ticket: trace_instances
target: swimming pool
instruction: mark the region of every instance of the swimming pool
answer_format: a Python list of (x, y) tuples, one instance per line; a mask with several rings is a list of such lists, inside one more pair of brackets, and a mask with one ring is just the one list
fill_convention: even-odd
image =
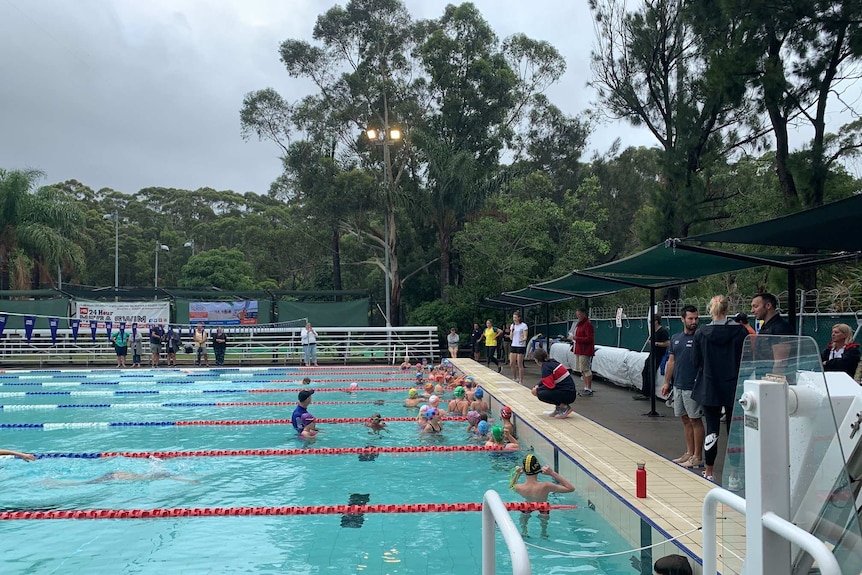
[[(457, 446), (469, 444), (464, 422), (447, 422), (443, 436), (420, 437), (414, 422), (389, 421), (390, 434), (372, 435), (359, 423), (329, 423), (311, 446), (297, 439), (290, 424), (178, 425), (174, 423), (279, 420), (290, 418), (303, 370), (297, 369), (209, 370), (44, 371), (0, 374), (2, 446), (30, 452), (75, 455), (40, 459), (33, 463), (2, 461), (5, 510), (126, 509), (290, 506), (307, 508), (365, 503), (372, 505), (479, 502), (485, 490), (496, 489), (506, 501), (519, 501), (507, 487), (518, 455), (486, 452), (340, 453), (152, 458), (94, 457), (103, 452), (262, 449), (333, 449), (370, 446)], [(476, 573), (481, 570), (481, 516), (474, 512), (417, 512), (287, 516), (171, 517), (156, 519), (44, 520), (4, 521), (2, 572), (31, 573), (91, 573), (95, 572), (176, 573)], [(548, 540), (540, 537), (538, 519), (531, 520), (529, 544), (591, 557), (565, 557), (531, 547), (534, 573), (634, 573), (629, 554), (603, 558), (597, 556), (627, 550), (632, 546), (591, 509), (589, 501), (576, 492), (552, 500), (552, 504), (577, 505), (580, 509), (552, 511)], [(374, 369), (326, 369), (314, 371), (315, 402), (310, 409), (319, 418), (364, 418), (377, 411), (389, 419), (414, 413), (400, 405), (411, 378), (401, 371)], [(88, 482), (117, 471), (161, 478), (165, 473), (184, 480)], [(498, 569), (509, 569), (506, 547), (498, 540)], [(349, 394), (349, 383), (356, 381), (362, 391)]]

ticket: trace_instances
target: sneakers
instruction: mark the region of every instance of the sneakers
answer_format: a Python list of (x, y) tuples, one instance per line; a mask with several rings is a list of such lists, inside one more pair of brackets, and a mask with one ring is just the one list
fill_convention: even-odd
[(566, 407), (561, 410), (560, 409), (554, 418), (563, 419), (567, 417), (573, 413), (573, 410), (570, 405), (567, 405)]
[(694, 455), (686, 451), (686, 453), (679, 457), (680, 458), (672, 459), (672, 462), (680, 464), (684, 463), (690, 460), (693, 456)]
[(497, 365), (497, 373), (501, 373), (502, 367), (501, 365)]
[(733, 476), (729, 476), (726, 488), (730, 491), (736, 492), (741, 491), (742, 487), (741, 482), (739, 477)]
[(679, 464), (683, 467), (691, 469), (692, 468), (699, 468), (704, 467), (704, 463), (703, 459), (698, 459), (693, 456), (688, 460)]
[(707, 475), (706, 471), (703, 471), (701, 474), (703, 478), (704, 478), (709, 481), (714, 481), (714, 477), (711, 475)]
[(560, 410), (559, 406), (554, 409), (554, 411), (548, 416), (552, 418), (557, 418), (560, 412)]
[(593, 390), (591, 389), (584, 388), (582, 391), (578, 392), (578, 396), (584, 396), (589, 397), (593, 395)]

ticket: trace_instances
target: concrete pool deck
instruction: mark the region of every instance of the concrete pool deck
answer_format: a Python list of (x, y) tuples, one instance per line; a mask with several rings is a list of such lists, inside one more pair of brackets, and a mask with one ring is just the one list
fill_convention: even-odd
[[(707, 492), (716, 486), (695, 472), (683, 468), (669, 460), (685, 452), (682, 425), (661, 400), (657, 404), (657, 411), (666, 417), (648, 417), (641, 414), (649, 411), (649, 402), (632, 400), (633, 390), (594, 380), (593, 387), (595, 394), (591, 397), (579, 397), (573, 406), (576, 413), (564, 420), (551, 419), (547, 414), (552, 408), (533, 397), (529, 390), (539, 379), (538, 368), (533, 361), (525, 364), (525, 384), (519, 385), (512, 380), (508, 366), (504, 366), (501, 374), (469, 359), (458, 358), (450, 361), (459, 369), (474, 376), (477, 382), (498, 399), (511, 407), (517, 418), (524, 420), (568, 454), (651, 521), (673, 537), (702, 526), (702, 502)], [(744, 516), (720, 505), (717, 509), (719, 541), (718, 569), (723, 574), (740, 573), (742, 565), (741, 551), (744, 547)], [(644, 499), (637, 498), (635, 492), (635, 472), (638, 461), (645, 461), (648, 474), (648, 496)], [(702, 558), (702, 539), (700, 530), (683, 537), (678, 541), (696, 555)], [(574, 376), (579, 390), (582, 386), (580, 377)], [(716, 465), (716, 474), (720, 476), (720, 468)]]

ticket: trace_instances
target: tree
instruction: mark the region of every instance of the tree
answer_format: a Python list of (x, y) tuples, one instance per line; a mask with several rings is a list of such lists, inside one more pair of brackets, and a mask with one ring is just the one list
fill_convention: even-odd
[(191, 257), (182, 268), (182, 274), (178, 283), (179, 287), (195, 288), (214, 287), (224, 290), (250, 290), (255, 288), (254, 275), (254, 269), (239, 249), (226, 249), (221, 247), (216, 249), (203, 252)]
[(730, 128), (737, 125), (744, 112), (745, 80), (733, 75), (719, 75), (714, 71), (731, 68), (737, 56), (738, 39), (734, 34), (694, 36), (684, 0), (646, 0), (640, 10), (625, 12), (625, 0), (591, 0), (590, 4), (595, 14), (597, 45), (592, 55), (593, 85), (598, 91), (599, 99), (611, 117), (627, 119), (634, 125), (646, 126), (662, 147), (662, 185), (651, 200), (654, 217), (650, 236), (645, 240), (651, 244), (671, 237), (687, 235), (694, 223), (729, 217), (722, 207), (724, 197), (707, 188), (703, 179), (703, 171), (736, 140)]
[(83, 214), (72, 198), (60, 189), (49, 187), (33, 190), (42, 173), (32, 170), (0, 170), (0, 285), (21, 289), (38, 288), (42, 276), (51, 278), (59, 266), (80, 270), (86, 269), (81, 243), (85, 241), (83, 234)]

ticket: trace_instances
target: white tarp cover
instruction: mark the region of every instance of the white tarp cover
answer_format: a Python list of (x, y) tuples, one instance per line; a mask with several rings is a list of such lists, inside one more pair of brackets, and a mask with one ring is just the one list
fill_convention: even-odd
[[(648, 352), (638, 352), (622, 348), (606, 346), (596, 346), (596, 354), (593, 359), (591, 369), (596, 376), (620, 386), (641, 389), (642, 385), (642, 371), (649, 356)], [(575, 358), (569, 343), (552, 343), (550, 356), (572, 371), (576, 371)], [(661, 398), (660, 390), (664, 383), (664, 376), (659, 369), (656, 380), (656, 396)]]

